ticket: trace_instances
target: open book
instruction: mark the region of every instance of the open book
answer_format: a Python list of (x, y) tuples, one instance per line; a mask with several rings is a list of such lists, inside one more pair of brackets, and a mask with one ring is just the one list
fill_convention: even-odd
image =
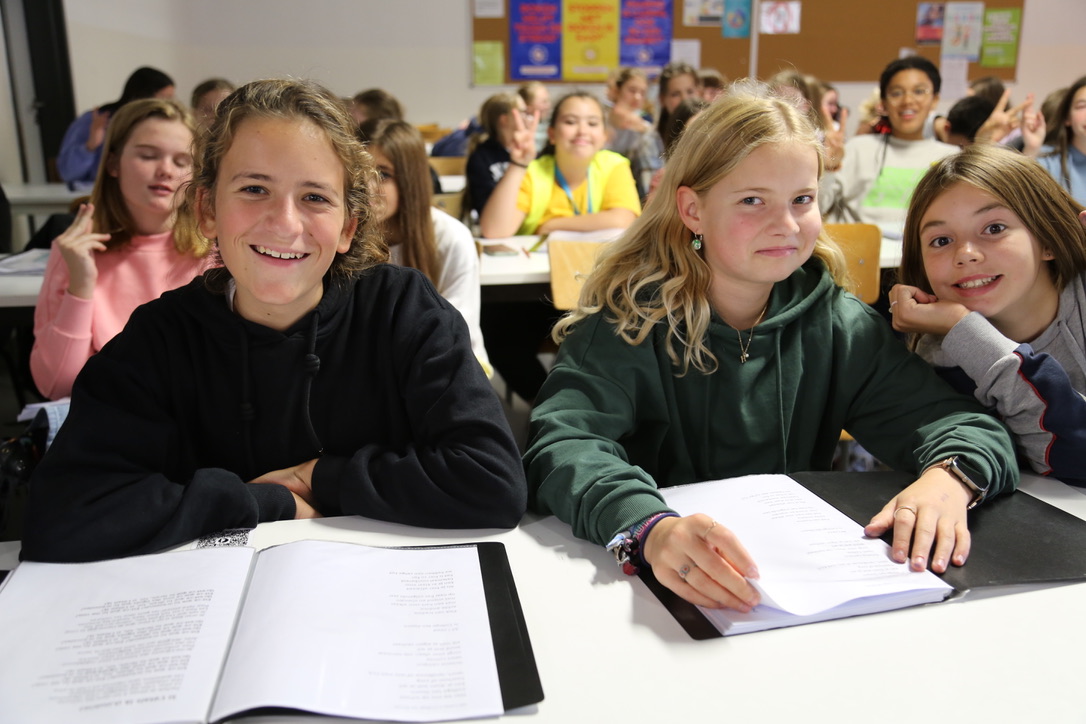
[[(861, 526), (789, 477), (782, 475), (753, 475), (738, 478), (660, 489), (670, 507), (683, 515), (704, 512), (734, 532), (756, 562), (761, 578), (752, 582), (761, 594), (762, 603), (748, 614), (728, 609), (696, 609), (725, 636), (883, 611), (944, 600), (954, 589), (929, 571), (913, 572), (905, 565), (892, 562), (886, 542), (866, 537)], [(682, 600), (653, 580), (654, 590), (667, 604), (666, 595)]]
[(374, 548), (349, 543), (298, 541), (257, 552), (249, 548), (208, 548), (81, 564), (20, 563), (0, 592), (0, 720), (73, 724), (217, 721), (240, 714), (290, 710), (337, 716), (416, 721), (485, 717), (542, 700), (542, 690), (504, 548), (500, 543), (422, 548)]

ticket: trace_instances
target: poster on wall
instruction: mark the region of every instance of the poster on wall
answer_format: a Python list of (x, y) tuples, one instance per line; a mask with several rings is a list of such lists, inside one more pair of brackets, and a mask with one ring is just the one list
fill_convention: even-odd
[(760, 32), (767, 35), (782, 34), (796, 34), (800, 33), (801, 3), (794, 0), (789, 2), (761, 2), (760, 7)]
[(473, 82), (474, 86), (500, 85), (504, 82), (505, 70), (505, 63), (503, 43), (499, 41), (474, 41), (473, 46)]
[(984, 8), (984, 2), (948, 2), (945, 7), (944, 28), (941, 52), (942, 57), (956, 57), (974, 61), (978, 61), (982, 37), (981, 36)]
[(752, 0), (725, 0), (723, 8), (723, 14), (721, 26), (722, 38), (750, 38)]
[(619, 0), (563, 0), (562, 6), (563, 32), (562, 53), (563, 79), (573, 81), (605, 81), (611, 69), (618, 66), (618, 40)]
[(683, 0), (683, 25), (694, 27), (701, 26), (716, 27), (721, 24), (724, 11), (725, 0)]
[(943, 34), (945, 7), (945, 3), (939, 2), (919, 2), (918, 7), (916, 29), (916, 41), (918, 45), (941, 45)]
[(560, 0), (510, 0), (510, 76), (513, 81), (536, 80), (559, 80), (561, 76), (562, 46), (562, 20)]
[(985, 14), (980, 64), (984, 67), (994, 68), (1015, 66), (1017, 61), (1018, 42), (1021, 24), (1021, 9), (1015, 8), (1009, 9), (988, 9)]
[(641, 67), (650, 77), (658, 75), (663, 66), (669, 62), (670, 56), (673, 16), (672, 0), (622, 0), (619, 58), (622, 66)]

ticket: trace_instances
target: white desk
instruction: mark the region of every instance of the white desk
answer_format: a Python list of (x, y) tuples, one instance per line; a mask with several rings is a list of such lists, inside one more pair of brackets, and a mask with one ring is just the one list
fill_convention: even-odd
[(0, 275), (0, 308), (23, 308), (28, 307), (32, 309), (36, 304), (43, 279), (42, 275)]
[(439, 177), (441, 188), (443, 193), (459, 193), (466, 187), (466, 175), (444, 175)]
[(71, 191), (64, 183), (51, 183), (47, 184), (3, 184), (3, 190), (10, 203), (13, 215), (48, 215), (56, 213), (67, 213), (71, 202), (78, 198), (89, 194), (89, 190)]
[[(1086, 583), (972, 601), (952, 602), (868, 616), (700, 642), (693, 641), (640, 581), (622, 575), (608, 552), (572, 537), (569, 527), (551, 518), (529, 517), (514, 531), (434, 531), (349, 517), (264, 524), (254, 531), (251, 542), (257, 547), (308, 537), (382, 545), (412, 545), (480, 540), (501, 540), (507, 549), (531, 637), (546, 698), (529, 717), (505, 717), (508, 721), (571, 724), (583, 722), (685, 722), (726, 721), (843, 723), (875, 720), (883, 724), (934, 722), (1083, 722), (1086, 718), (1086, 695), (1082, 694), (1081, 660), (1086, 653)], [(1086, 495), (1053, 481), (1026, 475), (1022, 488), (1063, 509), (1086, 519)], [(0, 543), (0, 569), (14, 565), (18, 545)], [(297, 722), (297, 718), (268, 716), (251, 720), (262, 722)]]

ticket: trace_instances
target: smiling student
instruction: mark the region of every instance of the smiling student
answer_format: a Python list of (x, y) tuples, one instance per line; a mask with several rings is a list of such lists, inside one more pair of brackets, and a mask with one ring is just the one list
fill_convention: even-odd
[(573, 92), (565, 96), (555, 105), (548, 131), (549, 142), (536, 159), (534, 147), (529, 144), (519, 144), (510, 149), (510, 165), (494, 189), (482, 212), (479, 225), (483, 236), (500, 238), (520, 234), (544, 234), (554, 230), (585, 231), (628, 227), (640, 212), (641, 207), (629, 160), (616, 153), (605, 150), (606, 130), (602, 105), (593, 95), (582, 92)]
[(181, 216), (215, 244), (223, 266), (137, 310), (123, 331), (88, 363), (74, 387), (70, 415), (34, 474), (21, 555), (34, 560), (76, 561), (152, 552), (228, 528), (248, 528), (265, 521), (350, 514), (427, 527), (511, 527), (524, 512), (526, 492), (522, 464), (499, 401), (474, 356), (466, 323), (419, 271), (382, 263), (389, 257), (371, 211), (376, 185), (374, 167), (338, 97), (310, 82), (267, 79), (241, 87), (222, 102), (198, 160)]
[(736, 85), (702, 112), (680, 137), (657, 191), (640, 220), (606, 250), (586, 282), (577, 309), (556, 325), (559, 355), (533, 409), (526, 460), (533, 507), (571, 524), (575, 535), (613, 548), (626, 563), (651, 566), (661, 583), (694, 604), (750, 609), (759, 599), (749, 580), (757, 577), (756, 564), (732, 533), (703, 514), (679, 517), (663, 502), (657, 488), (733, 476), (829, 468), (842, 427), (889, 465), (916, 473), (917, 480), (876, 511), (865, 531), (876, 536), (892, 528), (894, 560), (938, 572), (965, 562), (970, 548), (966, 508), (1018, 482), (1009, 432), (972, 399), (956, 393), (921, 360), (910, 354), (876, 313), (838, 285), (845, 265), (841, 252), (823, 232), (816, 196), (823, 165), (822, 146), (811, 123), (790, 100), (769, 94), (765, 85)]
[(957, 147), (924, 137), (925, 122), (938, 103), (941, 80), (940, 72), (932, 62), (919, 56), (910, 56), (889, 63), (880, 76), (879, 91), (882, 106), (890, 127), (890, 134), (859, 134), (845, 144), (841, 169), (827, 178), (823, 185), (822, 209), (842, 222), (860, 221), (879, 225), (885, 235), (899, 237), (905, 222), (905, 213), (911, 193), (919, 179), (933, 162), (958, 151)]
[(29, 365), (38, 391), (51, 400), (69, 395), (75, 378), (86, 362), (123, 328), (135, 308), (191, 280), (207, 267), (208, 244), (191, 229), (175, 229), (175, 208), (178, 192), (191, 176), (194, 122), (190, 114), (174, 100), (149, 99), (132, 101), (116, 112), (103, 145), (105, 155), (89, 203), (82, 206), (70, 227), (54, 240), (35, 310), (34, 339)]
[(1086, 485), (1086, 235), (1086, 211), (1038, 165), (1015, 151), (988, 144), (976, 144), (936, 164), (922, 179), (912, 199), (904, 234), (901, 280), (891, 291), (894, 328), (914, 334), (915, 349), (952, 383), (998, 413), (1014, 434), (1021, 454), (1035, 471), (1075, 485)]

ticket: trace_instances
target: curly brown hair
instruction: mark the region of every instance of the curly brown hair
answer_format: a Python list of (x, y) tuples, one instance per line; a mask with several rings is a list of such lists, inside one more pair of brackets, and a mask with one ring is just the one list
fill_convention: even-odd
[[(344, 192), (345, 218), (358, 220), (348, 252), (336, 254), (329, 272), (332, 279), (345, 280), (374, 265), (388, 260), (388, 250), (371, 209), (377, 192), (377, 177), (372, 158), (355, 135), (356, 126), (339, 98), (317, 83), (305, 80), (270, 79), (251, 82), (235, 90), (219, 105), (215, 122), (201, 138), (194, 161), (194, 173), (179, 211), (178, 224), (198, 230), (198, 218), (209, 210), (198, 205), (213, 203), (221, 163), (240, 127), (249, 118), (306, 120), (312, 122), (324, 131), (344, 167)], [(220, 288), (230, 276), (225, 268), (212, 270), (205, 278), (213, 288)]]

